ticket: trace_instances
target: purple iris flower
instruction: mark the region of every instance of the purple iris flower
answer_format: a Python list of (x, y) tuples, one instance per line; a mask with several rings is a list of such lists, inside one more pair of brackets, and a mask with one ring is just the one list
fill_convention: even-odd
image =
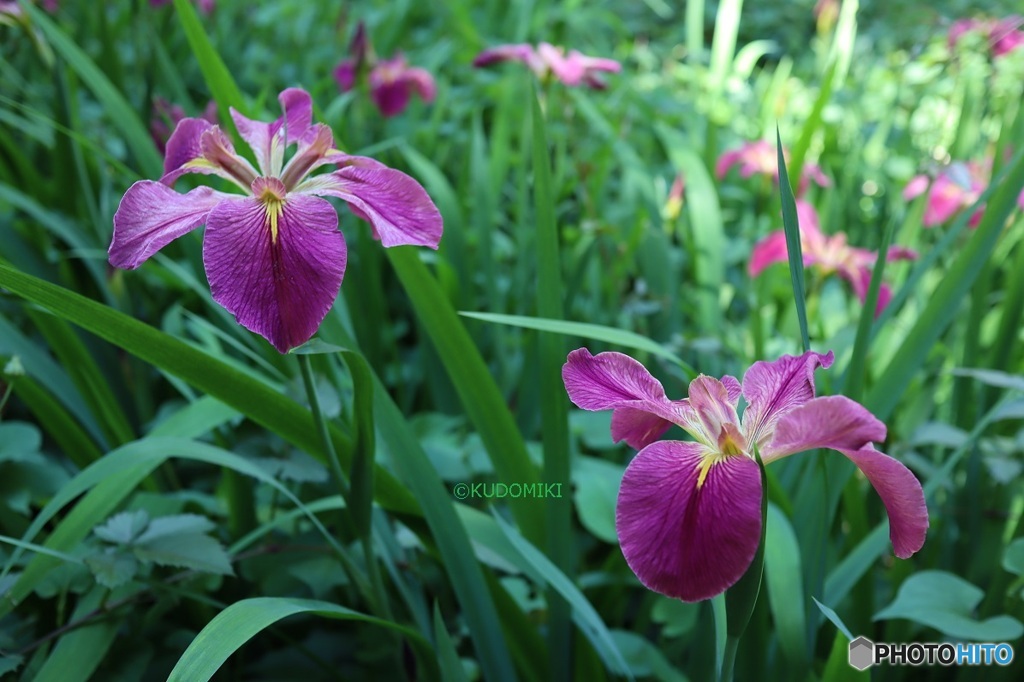
[[(346, 264), (347, 251), (335, 209), (323, 196), (342, 198), (355, 215), (369, 222), (374, 236), (386, 247), (408, 244), (437, 248), (443, 229), (441, 215), (421, 185), (411, 178), (370, 158), (347, 155), (335, 149), (330, 127), (312, 123), (312, 100), (304, 90), (291, 88), (278, 96), (285, 115), (270, 123), (252, 121), (231, 108), (231, 115), (241, 136), (253, 150), (259, 170), (239, 154), (220, 127), (200, 118), (185, 118), (179, 122), (167, 143), (163, 176), (159, 181), (141, 180), (128, 189), (116, 211), (109, 260), (113, 266), (133, 270), (172, 240), (204, 224), (203, 259), (213, 298), (235, 316), (240, 325), (265, 337), (282, 354), (310, 339), (337, 298)], [(175, 180), (185, 173), (214, 174), (239, 187), (245, 195), (223, 192), (202, 186), (182, 194), (172, 189)], [(309, 173), (327, 164), (338, 170), (313, 176)], [(296, 151), (286, 163), (285, 150), (295, 143)]]
[(536, 48), (529, 44), (512, 44), (500, 45), (482, 52), (474, 59), (473, 66), (480, 67), (503, 61), (518, 61), (530, 68), (541, 81), (552, 77), (569, 86), (586, 85), (594, 89), (604, 89), (606, 84), (597, 74), (602, 73), (617, 73), (621, 71), (621, 63), (611, 59), (586, 56), (576, 50), (567, 51), (562, 47), (557, 47), (547, 43), (540, 43)]
[[(606, 352), (594, 356), (584, 347), (570, 353), (562, 375), (570, 400), (585, 410), (613, 410), (611, 429), (613, 438), (640, 450), (625, 471), (617, 500), (616, 529), (624, 557), (641, 582), (651, 590), (690, 602), (711, 598), (729, 588), (746, 572), (758, 548), (761, 534), (761, 475), (754, 455), (755, 447), (765, 464), (799, 452), (825, 447), (842, 453), (860, 469), (881, 497), (890, 521), (890, 537), (897, 557), (907, 558), (922, 548), (929, 520), (921, 484), (906, 466), (871, 445), (886, 438), (886, 426), (859, 404), (843, 396), (815, 397), (813, 371), (831, 366), (834, 354), (806, 353), (753, 364), (740, 382), (728, 375), (719, 380), (702, 374), (690, 383), (687, 399), (669, 401), (661, 384), (637, 361), (622, 353)], [(657, 441), (673, 423), (682, 427), (695, 441)], [(741, 394), (747, 403), (741, 419), (736, 409)]]

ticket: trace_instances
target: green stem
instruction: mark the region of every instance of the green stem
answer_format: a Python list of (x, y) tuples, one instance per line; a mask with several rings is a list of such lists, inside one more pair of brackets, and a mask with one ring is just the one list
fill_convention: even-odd
[[(309, 355), (299, 354), (297, 356), (307, 396), (315, 425), (325, 450), (340, 493), (346, 504), (346, 510), (351, 509), (350, 502), (351, 498), (349, 484), (329, 434), (326, 420), (324, 419), (316, 389)], [(373, 548), (371, 535), (367, 534), (360, 537), (370, 582), (368, 587), (360, 574), (358, 583), (373, 612), (388, 620), (392, 619), (391, 613)], [(342, 561), (350, 575), (355, 576), (358, 570), (345, 555)], [(343, 522), (346, 527), (352, 528), (351, 517), (347, 514), (343, 514)]]
[(732, 636), (728, 636), (726, 640), (720, 677), (720, 682), (732, 682), (734, 665), (739, 643), (739, 637)]

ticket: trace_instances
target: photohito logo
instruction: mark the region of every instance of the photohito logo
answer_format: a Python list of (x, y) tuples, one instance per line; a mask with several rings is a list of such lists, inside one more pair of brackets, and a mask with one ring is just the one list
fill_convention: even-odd
[(875, 643), (861, 635), (850, 642), (848, 662), (853, 668), (862, 671), (873, 665), (884, 663), (891, 665), (934, 665), (951, 666), (956, 665), (985, 666), (992, 665), (1007, 666), (1014, 660), (1014, 650), (1009, 643)]

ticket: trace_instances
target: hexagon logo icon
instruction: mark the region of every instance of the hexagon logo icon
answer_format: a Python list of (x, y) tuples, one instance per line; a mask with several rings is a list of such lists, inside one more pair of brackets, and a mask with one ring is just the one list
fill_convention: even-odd
[(857, 670), (862, 671), (874, 664), (874, 643), (863, 636), (860, 636), (850, 642), (848, 660), (850, 665)]

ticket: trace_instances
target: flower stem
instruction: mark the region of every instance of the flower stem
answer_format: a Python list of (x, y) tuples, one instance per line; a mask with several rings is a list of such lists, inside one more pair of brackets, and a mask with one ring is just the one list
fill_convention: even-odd
[[(315, 425), (326, 453), (340, 493), (346, 504), (346, 510), (351, 509), (350, 501), (351, 497), (349, 484), (337, 454), (321, 409), (317, 393), (309, 354), (297, 354), (304, 385)], [(391, 620), (391, 613), (373, 548), (372, 531), (366, 535), (360, 534), (360, 538), (370, 581), (370, 588), (362, 590), (370, 603), (372, 611), (384, 618)], [(346, 527), (352, 527), (351, 518), (348, 514), (343, 514), (343, 522)], [(345, 556), (343, 563), (351, 564)], [(351, 566), (350, 573), (355, 572), (355, 566)]]
[(726, 640), (720, 677), (720, 682), (732, 682), (734, 665), (738, 647), (739, 637), (732, 636), (728, 636)]

